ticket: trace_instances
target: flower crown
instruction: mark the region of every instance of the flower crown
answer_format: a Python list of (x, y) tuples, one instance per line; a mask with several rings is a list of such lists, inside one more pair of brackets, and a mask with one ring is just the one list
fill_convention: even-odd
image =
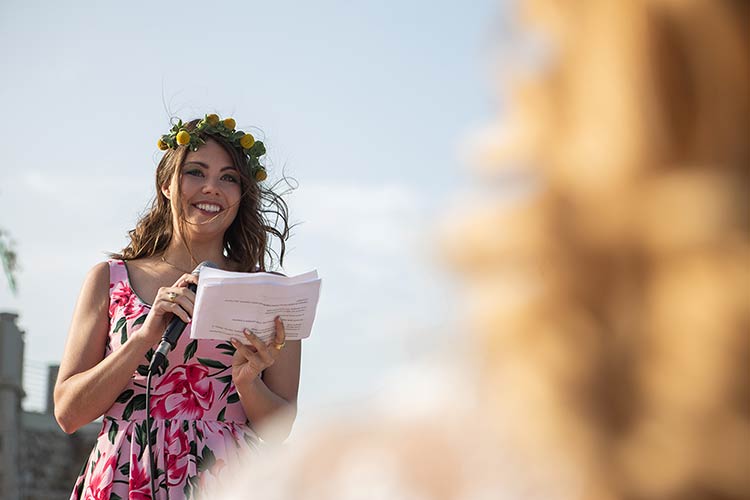
[(162, 135), (157, 142), (159, 150), (176, 149), (180, 146), (186, 146), (194, 152), (206, 142), (200, 137), (201, 133), (220, 136), (233, 145), (240, 148), (245, 154), (247, 158), (247, 163), (256, 181), (260, 182), (268, 177), (264, 166), (260, 164), (259, 158), (267, 152), (262, 141), (256, 141), (252, 135), (235, 129), (236, 123), (233, 118), (220, 119), (217, 114), (209, 114), (200, 120), (192, 131), (187, 130), (181, 119), (170, 129), (170, 133)]

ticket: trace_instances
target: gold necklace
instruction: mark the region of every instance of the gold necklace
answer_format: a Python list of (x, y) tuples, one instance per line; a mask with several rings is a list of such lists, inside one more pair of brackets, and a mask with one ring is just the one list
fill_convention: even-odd
[(163, 253), (161, 256), (161, 260), (168, 265), (177, 270), (183, 273), (187, 274), (191, 274), (192, 271), (187, 271), (177, 266), (166, 260)]

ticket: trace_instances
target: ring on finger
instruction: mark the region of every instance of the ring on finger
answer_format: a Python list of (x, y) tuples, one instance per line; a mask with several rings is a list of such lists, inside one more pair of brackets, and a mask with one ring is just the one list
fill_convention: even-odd
[(274, 343), (274, 347), (278, 350), (280, 350), (284, 348), (285, 344), (285, 342), (281, 342), (283, 343)]
[(167, 293), (167, 298), (169, 301), (174, 303), (177, 296), (177, 293), (171, 291)]

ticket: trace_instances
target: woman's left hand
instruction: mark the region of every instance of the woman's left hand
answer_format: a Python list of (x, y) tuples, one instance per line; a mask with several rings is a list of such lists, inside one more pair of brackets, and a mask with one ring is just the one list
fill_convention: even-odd
[(273, 365), (285, 344), (285, 332), (283, 323), (280, 317), (275, 317), (275, 333), (274, 338), (268, 345), (246, 328), (244, 334), (248, 344), (242, 343), (233, 338), (231, 342), (236, 350), (233, 356), (232, 365), (232, 378), (235, 385), (243, 385), (249, 382), (254, 382), (263, 370)]

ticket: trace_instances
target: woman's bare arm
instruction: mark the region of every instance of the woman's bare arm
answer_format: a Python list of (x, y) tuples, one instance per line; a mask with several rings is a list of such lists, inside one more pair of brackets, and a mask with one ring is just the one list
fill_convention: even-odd
[(133, 334), (123, 347), (104, 359), (105, 348), (109, 327), (108, 309), (109, 305), (109, 264), (105, 262), (96, 265), (88, 274), (85, 280), (75, 308), (54, 392), (55, 416), (61, 428), (67, 433), (71, 433), (102, 415), (112, 404), (130, 380), (138, 365), (144, 361), (144, 356), (150, 347), (145, 338)]

